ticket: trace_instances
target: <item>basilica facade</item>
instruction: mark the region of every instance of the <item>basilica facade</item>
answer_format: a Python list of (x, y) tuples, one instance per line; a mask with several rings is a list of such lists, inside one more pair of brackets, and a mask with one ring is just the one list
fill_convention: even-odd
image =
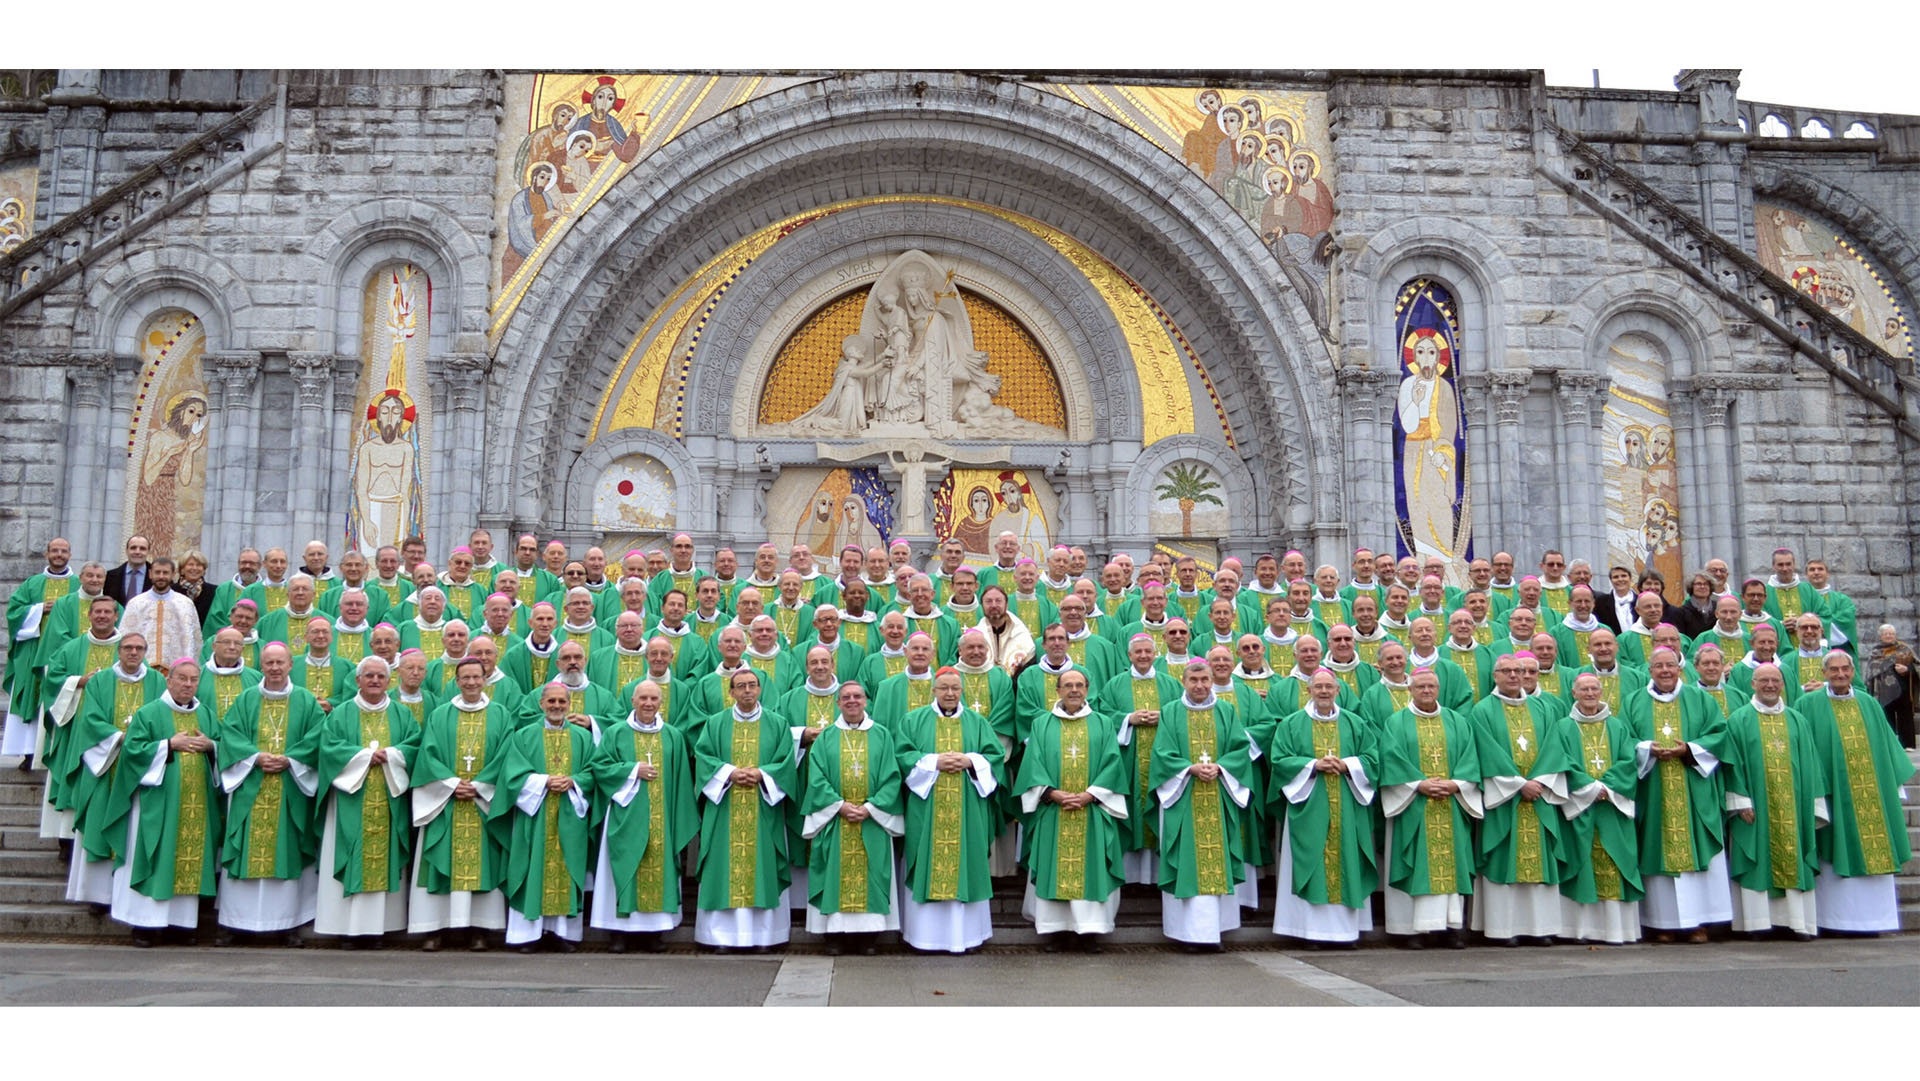
[(981, 561), (1004, 530), (1034, 556), (1061, 540), (1104, 552), (1164, 547), (1202, 561), (1292, 547), (1343, 567), (1355, 546), (1464, 562), (1505, 549), (1530, 568), (1542, 549), (1664, 574), (1673, 594), (1710, 557), (1755, 574), (1778, 544), (1826, 561), (1868, 621), (1913, 618), (1920, 423), (1912, 363), (1912, 300), (1920, 291), (1920, 119), (1742, 101), (1735, 70), (1685, 70), (1669, 93), (1549, 88), (1537, 72), (925, 72), (59, 71), (0, 74), (0, 580), (20, 581), (53, 534), (109, 564), (136, 532), (161, 553), (207, 552), (221, 578), (240, 547), (325, 541), (369, 550), (417, 534), (442, 553), (475, 526), (627, 549), (685, 530), (698, 544), (867, 545), (958, 536)]

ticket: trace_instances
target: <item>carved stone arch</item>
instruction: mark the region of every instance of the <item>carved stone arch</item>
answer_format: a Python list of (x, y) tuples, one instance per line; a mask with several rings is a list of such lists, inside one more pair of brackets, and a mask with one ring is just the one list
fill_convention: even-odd
[[(1356, 259), (1351, 273), (1344, 276), (1351, 310), (1368, 313), (1369, 319), (1348, 324), (1348, 348), (1384, 371), (1398, 371), (1398, 345), (1391, 341), (1391, 328), (1395, 326), (1393, 307), (1399, 289), (1418, 276), (1437, 279), (1449, 288), (1460, 314), (1462, 339), (1460, 374), (1507, 368), (1505, 295), (1502, 283), (1520, 280), (1517, 269), (1492, 239), (1462, 222), (1436, 217), (1403, 220), (1377, 232)], [(1376, 328), (1382, 337), (1374, 341)]]
[(1199, 461), (1213, 468), (1220, 479), (1228, 506), (1230, 536), (1237, 539), (1252, 539), (1266, 534), (1261, 513), (1263, 500), (1248, 464), (1219, 442), (1194, 436), (1175, 436), (1160, 441), (1145, 449), (1132, 465), (1124, 493), (1126, 504), (1123, 512), (1130, 520), (1146, 524), (1154, 498), (1153, 482), (1162, 470), (1179, 461)]
[(1586, 288), (1568, 309), (1569, 334), (1578, 334), (1580, 355), (1586, 367), (1598, 377), (1606, 374), (1605, 344), (1614, 335), (1633, 328), (1660, 341), (1668, 352), (1671, 379), (1685, 379), (1713, 372), (1730, 372), (1736, 362), (1719, 313), (1692, 288), (1671, 276), (1651, 271), (1605, 278)]
[(1033, 335), (1046, 353), (1058, 380), (1068, 414), (1068, 442), (1140, 439), (1139, 399), (1124, 341), (1110, 315), (1100, 306), (1093, 326), (1081, 325), (1075, 314), (1077, 295), (1057, 291), (1074, 285), (1071, 268), (1047, 281), (1028, 268), (1054, 252), (1027, 232), (1006, 224), (983, 244), (979, 238), (955, 240), (941, 232), (899, 233), (877, 215), (859, 230), (845, 231), (817, 256), (792, 260), (783, 267), (750, 267), (715, 311), (716, 334), (704, 340), (689, 391), (688, 431), (710, 434), (741, 433), (754, 428), (758, 396), (777, 351), (804, 321), (832, 298), (869, 287), (887, 263), (905, 249), (919, 248), (963, 269), (957, 280), (1001, 306)]
[(393, 197), (366, 201), (337, 216), (317, 231), (303, 253), (314, 265), (306, 303), (314, 315), (315, 349), (324, 352), (352, 352), (357, 338), (357, 324), (342, 338), (341, 311), (356, 308), (368, 272), (385, 261), (410, 261), (426, 270), (447, 301), (434, 307), (446, 312), (446, 328), (440, 329), (441, 316), (436, 311), (434, 337), (459, 351), (480, 352), (482, 340), (458, 341), (461, 335), (485, 335), (489, 278), (488, 256), (469, 228), (441, 207), (411, 198)]
[[(507, 483), (489, 494), (494, 507), (534, 522), (544, 515), (544, 487), (554, 470), (547, 452), (561, 435), (555, 414), (584, 397), (581, 381), (606, 377), (581, 355), (590, 343), (628, 331), (677, 283), (732, 240), (801, 209), (842, 199), (891, 194), (949, 194), (1015, 208), (1075, 237), (1116, 263), (1156, 299), (1206, 360), (1236, 433), (1312, 430), (1321, 423), (1331, 389), (1331, 361), (1299, 299), (1274, 282), (1257, 236), (1190, 170), (1131, 131), (1065, 100), (1021, 84), (954, 74), (877, 72), (805, 84), (746, 104), (685, 133), (612, 189), (562, 240), (506, 326), (498, 351), (514, 360), (512, 369), (497, 372), (507, 423), (530, 435), (519, 447), (505, 448), (490, 472)], [(1292, 502), (1304, 502), (1314, 486), (1339, 484), (1338, 463), (1290, 459), (1278, 439), (1260, 444), (1264, 470)], [(929, 161), (988, 167), (933, 174)]]
[(596, 480), (607, 467), (620, 458), (632, 454), (644, 454), (655, 459), (667, 468), (675, 483), (675, 516), (682, 529), (709, 500), (700, 470), (684, 445), (656, 431), (645, 429), (624, 429), (591, 443), (581, 452), (571, 455), (561, 474), (565, 496), (563, 515), (555, 527), (558, 531), (572, 534), (597, 533), (593, 521), (593, 502)]
[(210, 352), (242, 348), (251, 344), (253, 304), (245, 282), (220, 259), (191, 248), (158, 248), (137, 252), (109, 268), (87, 291), (86, 315), (76, 321), (75, 352), (109, 352), (118, 357), (138, 356), (138, 330), (150, 314), (169, 306), (190, 310), (202, 323)]
[(1830, 181), (1773, 164), (1757, 163), (1749, 167), (1755, 197), (1770, 196), (1798, 206), (1833, 223), (1862, 247), (1867, 255), (1892, 278), (1908, 311), (1913, 313), (1915, 300), (1920, 297), (1920, 245), (1887, 215), (1880, 212), (1871, 202)]

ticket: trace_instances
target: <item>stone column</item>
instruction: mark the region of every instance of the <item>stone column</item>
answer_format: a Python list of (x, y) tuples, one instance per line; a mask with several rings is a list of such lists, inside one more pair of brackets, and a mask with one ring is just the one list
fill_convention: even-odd
[(1747, 238), (1749, 216), (1741, 206), (1746, 196), (1743, 175), (1747, 134), (1739, 130), (1737, 113), (1738, 69), (1685, 69), (1674, 79), (1677, 89), (1694, 94), (1698, 103), (1698, 118), (1693, 153), (1698, 189), (1699, 218), (1707, 227), (1738, 247), (1751, 248)]
[(1488, 372), (1456, 376), (1456, 393), (1460, 396), (1467, 430), (1468, 488), (1475, 538), (1504, 546), (1515, 542), (1507, 536), (1500, 505), (1492, 496), (1500, 490), (1499, 466), (1492, 456), (1496, 441), (1488, 432), (1495, 415), (1492, 409), (1482, 407), (1490, 404)]
[(441, 367), (447, 411), (437, 418), (439, 440), (449, 452), (439, 456), (443, 466), (429, 480), (429, 491), (445, 511), (440, 520), (449, 537), (469, 531), (481, 520), (483, 478), (510, 475), (505, 464), (493, 461), (489, 453), (497, 446), (518, 447), (518, 439), (506, 438), (487, 439), (483, 415), (488, 358), (482, 353), (457, 353), (442, 357)]
[(257, 440), (252, 403), (254, 383), (262, 362), (259, 352), (222, 352), (203, 355), (203, 366), (212, 399), (206, 521), (210, 523), (203, 544), (216, 565), (208, 570), (210, 580), (236, 556), (239, 549), (249, 543), (254, 485), (253, 464)]
[(97, 194), (95, 180), (97, 159), (107, 120), (106, 100), (100, 89), (100, 70), (89, 69), (61, 69), (55, 90), (48, 95), (46, 122), (53, 141), (53, 154), (48, 176), (48, 188), (40, 192), (40, 208), (36, 215), (43, 228), (78, 210)]
[(1593, 373), (1582, 370), (1564, 370), (1556, 373), (1555, 386), (1562, 423), (1562, 444), (1567, 454), (1560, 464), (1564, 477), (1560, 502), (1561, 543), (1572, 552), (1595, 563), (1596, 576), (1605, 577), (1604, 552), (1591, 548), (1596, 535), (1596, 511), (1603, 503), (1602, 487), (1593, 456), (1593, 389), (1598, 380)]
[(1516, 544), (1525, 546), (1530, 550), (1541, 547), (1542, 539), (1529, 535), (1533, 516), (1517, 513), (1524, 497), (1519, 485), (1524, 472), (1520, 451), (1522, 437), (1521, 416), (1532, 378), (1531, 369), (1504, 369), (1489, 372), (1489, 395), (1492, 401), (1498, 442), (1498, 459), (1499, 495), (1502, 547)]
[[(1676, 483), (1680, 499), (1676, 510), (1681, 519), (1682, 568), (1702, 567), (1705, 557), (1701, 554), (1711, 543), (1711, 509), (1706, 489), (1702, 442), (1698, 435), (1699, 420), (1690, 383), (1682, 379), (1668, 386), (1669, 421), (1674, 431), (1675, 453), (1678, 458)], [(1671, 589), (1685, 589), (1683, 583), (1667, 583)]]
[(111, 379), (111, 360), (104, 354), (68, 356), (66, 363), (72, 386), (73, 413), (69, 430), (71, 451), (66, 470), (63, 525), (78, 562), (101, 558), (105, 551), (104, 506), (108, 493), (103, 459), (119, 444), (109, 425), (106, 403)]
[(1393, 533), (1390, 412), (1383, 412), (1383, 389), (1391, 379), (1387, 374), (1352, 365), (1337, 371), (1343, 412), (1347, 423), (1344, 439), (1346, 459), (1343, 475), (1347, 485), (1347, 505), (1353, 509), (1348, 516), (1355, 533), (1369, 545), (1379, 544)]
[(300, 556), (292, 550), (317, 537), (324, 539), (322, 484), (334, 465), (331, 450), (331, 417), (334, 356), (330, 353), (298, 352), (289, 354), (290, 375), (295, 384), (297, 417), (295, 427), (296, 449), (292, 459), (289, 483), (291, 520), (296, 534), (290, 543), (289, 556), (297, 563)]
[(112, 565), (124, 559), (124, 543), (131, 527), (125, 509), (128, 468), (127, 441), (132, 422), (131, 406), (135, 399), (141, 368), (140, 358), (136, 356), (110, 358), (107, 387), (109, 419), (106, 438), (103, 476), (101, 483), (103, 497), (98, 520), (101, 530), (97, 551)]
[(1706, 481), (1706, 497), (1712, 509), (1710, 540), (1710, 555), (1735, 563), (1735, 527), (1736, 499), (1733, 472), (1729, 450), (1728, 411), (1734, 400), (1734, 388), (1696, 380), (1695, 399), (1701, 430), (1700, 446), (1704, 449), (1703, 471)]
[[(1592, 551), (1588, 558), (1597, 563), (1607, 559), (1607, 538), (1605, 526), (1605, 459), (1603, 455), (1595, 460), (1588, 500), (1584, 505), (1589, 508), (1587, 526), (1582, 538)], [(1589, 401), (1588, 415), (1589, 429), (1588, 441), (1590, 447), (1600, 447), (1604, 434), (1604, 410), (1609, 400), (1610, 377), (1596, 377)]]

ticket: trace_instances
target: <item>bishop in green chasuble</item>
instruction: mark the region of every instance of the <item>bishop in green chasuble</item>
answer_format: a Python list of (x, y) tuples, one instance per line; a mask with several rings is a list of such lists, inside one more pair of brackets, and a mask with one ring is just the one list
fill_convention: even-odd
[(1338, 707), (1338, 694), (1343, 685), (1331, 670), (1319, 670), (1310, 678), (1308, 705), (1276, 724), (1269, 753), (1272, 775), (1269, 802), (1284, 810), (1274, 933), (1311, 941), (1356, 942), (1360, 932), (1372, 928), (1370, 899), (1378, 883), (1370, 810), (1376, 794), (1373, 777), (1378, 771), (1372, 727), (1358, 714)]
[(391, 672), (385, 661), (372, 655), (354, 669), (358, 693), (335, 707), (328, 715), (320, 736), (319, 773), (326, 799), (319, 851), (320, 878), (315, 933), (354, 937), (373, 936), (403, 930), (406, 924), (405, 880), (412, 834), (407, 794), (411, 785), (410, 769), (418, 754), (421, 733), (406, 710), (387, 696)]
[[(114, 779), (107, 829), (124, 829), (125, 842), (121, 863), (113, 873), (111, 918), (136, 928), (197, 927), (200, 898), (216, 894), (221, 838), (221, 811), (215, 756), (218, 721), (212, 704), (196, 694), (201, 674), (196, 661), (186, 658), (174, 663), (161, 698), (142, 707), (130, 720), (122, 753), (126, 760)], [(152, 942), (140, 936), (138, 945)]]
[(1168, 938), (1197, 947), (1219, 948), (1221, 933), (1239, 928), (1241, 899), (1237, 888), (1251, 875), (1242, 849), (1244, 813), (1254, 794), (1252, 745), (1233, 708), (1214, 694), (1212, 670), (1206, 661), (1195, 658), (1180, 672), (1184, 694), (1164, 706), (1150, 762), (1148, 783), (1160, 838), (1159, 865), (1163, 932)]
[(219, 924), (249, 933), (287, 932), (313, 920), (317, 901), (315, 798), (319, 794), (317, 766), (320, 736), (326, 719), (316, 698), (290, 681), (291, 654), (283, 644), (269, 643), (262, 651), (263, 679), (238, 696), (220, 719), (217, 752), (226, 804), (218, 898)]
[(1484, 815), (1481, 770), (1472, 723), (1466, 715), (1439, 705), (1439, 674), (1425, 668), (1411, 675), (1409, 706), (1393, 713), (1377, 726), (1381, 800), (1385, 818), (1386, 930), (1396, 936), (1462, 931), (1465, 925), (1465, 900), (1471, 894), (1478, 863), (1472, 823)]
[(1097, 948), (1091, 936), (1112, 932), (1118, 909), (1124, 869), (1122, 833), (1128, 813), (1125, 766), (1112, 721), (1087, 705), (1088, 675), (1074, 667), (1056, 677), (1059, 700), (1052, 709), (1032, 719), (1015, 788), (1021, 793), (1029, 884), (1023, 908), (1041, 935), (1074, 932), (1083, 949)]
[(584, 892), (591, 864), (589, 849), (598, 816), (592, 781), (596, 750), (591, 717), (574, 709), (574, 691), (556, 679), (539, 689), (540, 722), (520, 724), (493, 763), (481, 770), (477, 780), (494, 784), (500, 797), (490, 804), (489, 819), (511, 822), (503, 886), (508, 904), (506, 942), (530, 953), (546, 935), (553, 935), (557, 948), (569, 953), (585, 933)]
[(481, 779), (482, 772), (499, 758), (519, 726), (517, 711), (487, 695), (483, 665), (470, 657), (456, 664), (454, 697), (434, 710), (423, 727), (418, 765), (413, 775), (412, 822), (417, 831), (408, 920), (409, 933), (432, 935), (425, 948), (438, 949), (440, 932), (449, 928), (503, 929), (506, 925), (506, 901), (503, 891), (510, 823), (488, 816), (499, 795), (496, 782)]
[(649, 953), (661, 950), (660, 934), (682, 923), (680, 857), (699, 830), (687, 735), (664, 720), (661, 685), (649, 679), (637, 683), (630, 698), (633, 708), (624, 722), (610, 726), (603, 736), (595, 769), (595, 787), (605, 813), (590, 916), (591, 925), (613, 933), (612, 949), (623, 953), (630, 936), (638, 936)]
[(1480, 872), (1470, 927), (1494, 940), (1507, 941), (1520, 936), (1549, 939), (1560, 933), (1560, 856), (1565, 819), (1558, 809), (1568, 800), (1567, 773), (1575, 764), (1578, 736), (1554, 699), (1524, 695), (1522, 666), (1531, 653), (1503, 655), (1493, 662), (1494, 691), (1472, 709), (1485, 808), (1479, 844)]
[(1649, 658), (1649, 682), (1626, 691), (1623, 711), (1633, 729), (1640, 782), (1636, 798), (1640, 862), (1645, 892), (1640, 919), (1664, 941), (1676, 930), (1692, 930), (1694, 942), (1705, 941), (1705, 924), (1731, 921), (1732, 912), (1724, 849), (1725, 811), (1723, 779), (1719, 772), (1726, 736), (1726, 721), (1717, 704), (1705, 693), (1680, 683), (1680, 660), (1672, 650), (1655, 649)]
[(796, 797), (795, 741), (786, 719), (761, 705), (764, 677), (749, 665), (727, 673), (731, 707), (708, 718), (694, 748), (694, 783), (700, 785), (702, 814), (695, 942), (720, 949), (749, 948), (764, 950), (789, 940), (789, 849), (783, 801)]
[[(972, 950), (991, 937), (991, 854), (1005, 805), (997, 798), (1005, 787), (1004, 748), (1009, 741), (966, 699), (971, 673), (955, 666), (936, 672), (933, 705), (909, 712), (893, 733), (906, 789), (906, 830), (902, 861), (902, 937), (917, 950), (960, 953)], [(993, 702), (977, 699), (993, 713), (1014, 697), (1002, 671), (993, 667), (988, 674), (1001, 676), (992, 692)], [(964, 633), (960, 651), (964, 664), (970, 649), (985, 647), (972, 631)], [(976, 695), (988, 695), (986, 688), (975, 687)]]
[(1754, 695), (1729, 716), (1726, 746), (1727, 856), (1732, 883), (1733, 930), (1756, 935), (1782, 926), (1803, 939), (1817, 935), (1815, 886), (1819, 863), (1815, 830), (1831, 821), (1823, 761), (1831, 752), (1832, 730), (1813, 726), (1800, 711), (1785, 704), (1785, 678), (1775, 665), (1766, 665), (1754, 673)]
[(1566, 821), (1559, 857), (1564, 868), (1560, 882), (1562, 938), (1620, 944), (1640, 940), (1639, 900), (1644, 896), (1635, 819), (1638, 778), (1634, 735), (1631, 725), (1607, 706), (1600, 678), (1585, 672), (1570, 682), (1573, 705), (1568, 715), (1578, 735), (1577, 761), (1568, 774), (1569, 800), (1559, 808)]
[(1899, 917), (1894, 875), (1912, 857), (1901, 796), (1916, 770), (1877, 702), (1854, 684), (1855, 664), (1842, 650), (1827, 653), (1822, 665), (1828, 686), (1799, 696), (1793, 705), (1823, 737), (1823, 770), (1832, 823), (1819, 834), (1818, 924), (1821, 929), (1858, 933), (1897, 931)]
[[(906, 826), (898, 755), (890, 729), (877, 727), (867, 710), (864, 687), (848, 682), (838, 692), (838, 716), (812, 743), (808, 757), (802, 833), (809, 841), (807, 929), (814, 934), (869, 934), (900, 929), (898, 891), (893, 863), (893, 839), (904, 834)], [(872, 951), (872, 938), (862, 940), (863, 951)]]

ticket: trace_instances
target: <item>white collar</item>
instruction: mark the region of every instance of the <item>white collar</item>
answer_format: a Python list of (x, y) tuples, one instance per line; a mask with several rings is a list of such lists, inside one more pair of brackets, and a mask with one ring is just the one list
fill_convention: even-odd
[(1846, 694), (1838, 694), (1834, 693), (1829, 685), (1826, 689), (1826, 694), (1830, 700), (1851, 700), (1855, 697), (1853, 692), (1850, 688)]
[(1357, 579), (1350, 579), (1349, 586), (1359, 592), (1377, 592), (1379, 588), (1377, 580), (1363, 583)]
[(1518, 698), (1510, 698), (1496, 689), (1493, 693), (1493, 697), (1505, 704), (1512, 705), (1524, 705), (1527, 700), (1527, 696), (1524, 690)]
[(777, 644), (772, 650), (762, 653), (750, 645), (743, 651), (743, 658), (749, 656), (761, 660), (777, 660), (780, 653), (780, 648)]
[(1263, 628), (1261, 637), (1267, 642), (1278, 645), (1291, 645), (1298, 639), (1299, 633), (1290, 626), (1286, 635), (1282, 636), (1275, 635), (1270, 625)]
[(1207, 698), (1201, 702), (1195, 702), (1183, 695), (1181, 701), (1182, 705), (1189, 710), (1199, 710), (1213, 708), (1217, 702), (1217, 697), (1213, 692), (1210, 684)]
[(467, 712), (479, 712), (487, 710), (491, 704), (491, 699), (483, 690), (478, 703), (468, 703), (463, 696), (457, 696), (454, 700), (455, 709)]
[(1338, 662), (1328, 657), (1322, 659), (1321, 665), (1334, 671), (1343, 673), (1355, 671), (1362, 662), (1357, 653), (1353, 660), (1344, 663)]
[(1750, 705), (1759, 713), (1773, 715), (1779, 715), (1784, 713), (1786, 709), (1786, 704), (1784, 696), (1777, 700), (1775, 705), (1771, 707), (1763, 705), (1757, 696), (1750, 696)]
[(1074, 666), (1070, 655), (1065, 659), (1065, 663), (1058, 667), (1053, 666), (1043, 651), (1036, 662), (1037, 667), (1044, 672), (1051, 674), (1058, 674), (1071, 670)]
[(163, 691), (160, 700), (176, 713), (197, 713), (198, 699), (192, 700), (183, 706), (174, 700), (169, 691)]
[(334, 625), (336, 632), (347, 634), (359, 634), (367, 632), (370, 628), (369, 624), (364, 621), (356, 625), (348, 625), (337, 618)]
[(1409, 702), (1408, 708), (1417, 716), (1426, 717), (1430, 717), (1441, 716), (1441, 708), (1436, 701), (1436, 708), (1432, 711), (1423, 711), (1415, 703)]
[(1133, 668), (1130, 664), (1129, 671), (1130, 675), (1134, 680), (1153, 679), (1157, 674), (1150, 664), (1146, 672), (1142, 673), (1139, 669)]
[(425, 623), (417, 612), (413, 619), (417, 629), (423, 631), (436, 631), (443, 630), (447, 622), (444, 612), (441, 619), (432, 623)]
[(1316, 703), (1310, 699), (1304, 709), (1310, 718), (1320, 721), (1328, 721), (1337, 719), (1341, 712), (1337, 702), (1332, 713), (1322, 715), (1318, 710)]
[(1790, 582), (1785, 582), (1781, 581), (1778, 575), (1774, 574), (1769, 576), (1766, 584), (1775, 589), (1783, 589), (1796, 588), (1803, 578), (1797, 574), (1795, 578)]
[(737, 704), (731, 710), (734, 721), (742, 723), (758, 720), (763, 712), (762, 707), (757, 704), (751, 713), (743, 713)]
[(372, 711), (382, 711), (390, 705), (385, 698), (376, 703), (368, 703), (363, 696), (356, 695), (354, 702), (363, 712)]
[(1674, 690), (1663, 694), (1656, 689), (1654, 684), (1650, 681), (1646, 689), (1650, 697), (1659, 702), (1666, 703), (1675, 701), (1678, 697), (1684, 684), (1676, 682)]
[(1584, 621), (1577, 619), (1573, 613), (1569, 612), (1562, 620), (1563, 625), (1572, 630), (1590, 632), (1602, 626), (1594, 615), (1589, 614)]
[(1570, 715), (1576, 722), (1589, 723), (1603, 721), (1611, 716), (1611, 708), (1604, 699), (1599, 704), (1599, 712), (1591, 715), (1582, 713), (1577, 703), (1570, 711)]
[(836, 716), (834, 723), (837, 728), (849, 731), (867, 731), (873, 727), (873, 719), (871, 713), (863, 714), (860, 725), (851, 725), (847, 723), (844, 713)]
[(277, 690), (267, 687), (263, 681), (255, 686), (263, 697), (274, 699), (284, 699), (289, 697), (293, 688), (293, 684), (290, 678), (287, 685)]
[(630, 712), (625, 723), (634, 731), (649, 733), (659, 731), (663, 728), (664, 721), (660, 714), (656, 712), (653, 723), (649, 725), (638, 723), (636, 712)]
[(1265, 680), (1270, 678), (1275, 674), (1269, 669), (1264, 669), (1258, 673), (1250, 672), (1245, 668), (1244, 661), (1235, 667), (1232, 674), (1236, 678), (1253, 681)]
[(836, 695), (842, 683), (837, 679), (831, 684), (825, 688), (818, 687), (809, 680), (802, 683), (808, 694), (818, 697), (830, 697)]
[(1054, 716), (1064, 719), (1077, 719), (1089, 716), (1092, 712), (1089, 706), (1084, 703), (1077, 712), (1066, 712), (1063, 703), (1056, 702), (1051, 712)]
[(206, 670), (218, 676), (229, 676), (237, 674), (246, 669), (244, 663), (239, 663), (229, 668), (223, 668), (209, 659)]
[(570, 633), (590, 633), (598, 629), (597, 620), (591, 620), (585, 625), (575, 625), (569, 620), (562, 623), (555, 633), (565, 632)]

